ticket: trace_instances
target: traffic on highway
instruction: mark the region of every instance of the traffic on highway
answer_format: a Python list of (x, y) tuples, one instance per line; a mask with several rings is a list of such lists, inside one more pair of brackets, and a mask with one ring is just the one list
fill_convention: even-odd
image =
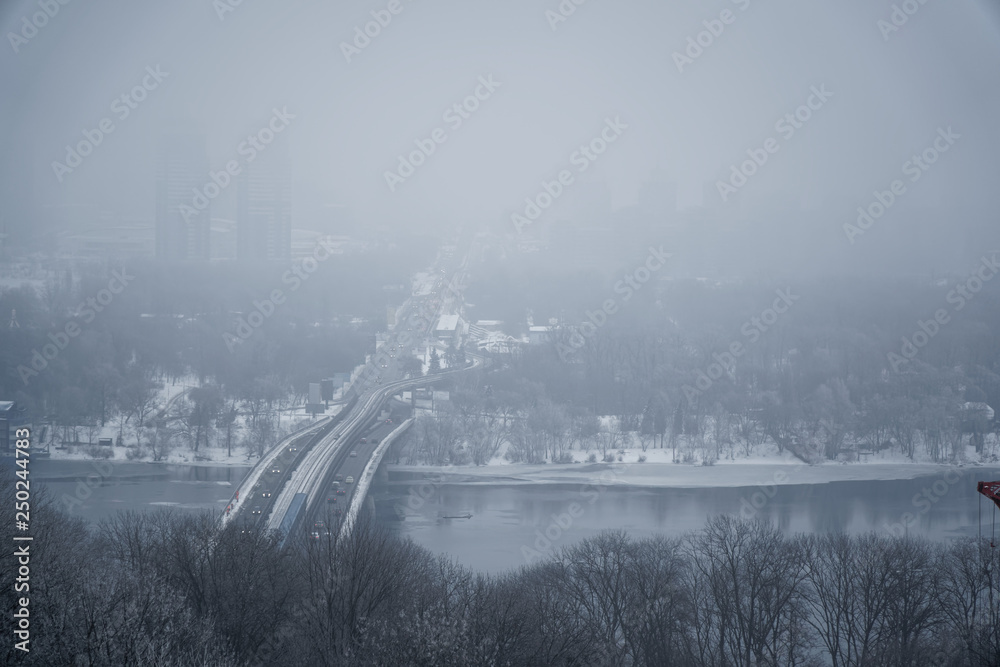
[(449, 282), (447, 269), (435, 265), (430, 273), (434, 278), (431, 289), (427, 283), (400, 307), (390, 332), (355, 376), (347, 393), (348, 401), (336, 415), (318, 428), (314, 425), (283, 442), (280, 450), (261, 460), (247, 478), (257, 478), (241, 502), (227, 508), (224, 520), (235, 520), (243, 530), (279, 530), (283, 542), (304, 535), (315, 540), (331, 534), (348, 515), (360, 480), (383, 440), (411, 416), (410, 405), (394, 399), (406, 391), (431, 384), (453, 373), (483, 364), (483, 360), (476, 358), (468, 365), (425, 376), (410, 377), (417, 369), (401, 360), (413, 361), (418, 341), (426, 348), (434, 345), (428, 337), (445, 303), (459, 297), (464, 277), (459, 269)]

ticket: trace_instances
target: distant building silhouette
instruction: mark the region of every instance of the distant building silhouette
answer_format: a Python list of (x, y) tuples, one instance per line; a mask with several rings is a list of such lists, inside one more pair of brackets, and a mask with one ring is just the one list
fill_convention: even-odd
[[(158, 151), (156, 169), (156, 188), (155, 249), (157, 258), (170, 261), (206, 261), (210, 259), (210, 246), (211, 200), (205, 196), (209, 182), (209, 165), (204, 135), (192, 132), (176, 132), (162, 135)], [(207, 195), (212, 195), (217, 186), (213, 183)]]
[(291, 256), (291, 183), (287, 141), (281, 138), (259, 153), (252, 162), (246, 163), (237, 178), (237, 259), (242, 260), (288, 260)]
[(640, 187), (638, 204), (643, 215), (648, 217), (652, 220), (653, 224), (662, 225), (668, 222), (672, 222), (677, 211), (677, 183), (667, 175), (663, 169), (654, 169), (649, 180)]

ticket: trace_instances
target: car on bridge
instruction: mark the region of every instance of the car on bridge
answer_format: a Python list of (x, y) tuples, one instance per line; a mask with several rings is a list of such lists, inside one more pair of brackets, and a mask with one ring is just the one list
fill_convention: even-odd
[(336, 496), (336, 494), (332, 495), (327, 497), (327, 502), (331, 504), (335, 504), (338, 502)]
[(280, 468), (276, 466), (273, 466), (270, 472), (273, 474), (280, 474)]
[(360, 440), (360, 441), (362, 444), (366, 444), (367, 442), (367, 437), (362, 437)]
[(292, 445), (293, 446), (290, 446), (288, 450), (290, 453), (294, 453), (298, 451), (298, 449), (296, 446)]
[(345, 481), (345, 484), (352, 484), (354, 483), (354, 479), (353, 476), (348, 476)]
[(253, 507), (252, 512), (253, 515), (260, 515), (262, 514), (262, 510), (260, 506), (259, 505)]
[(268, 498), (272, 497), (272, 493), (267, 489), (263, 489), (259, 494), (260, 497), (264, 498)]
[[(357, 451), (351, 451), (350, 453), (350, 457), (357, 457)], [(364, 439), (361, 441), (364, 442)]]
[(341, 482), (345, 479), (344, 478), (343, 474), (337, 473), (339, 474), (335, 474), (334, 479), (335, 482)]
[(346, 493), (345, 489), (341, 488), (337, 488), (336, 493), (336, 495), (346, 495)]

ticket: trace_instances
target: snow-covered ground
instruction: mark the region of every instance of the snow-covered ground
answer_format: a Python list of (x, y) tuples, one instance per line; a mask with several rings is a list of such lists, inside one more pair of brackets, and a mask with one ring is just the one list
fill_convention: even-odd
[(420, 272), (415, 275), (412, 282), (411, 292), (413, 296), (426, 296), (433, 292), (438, 276), (427, 272)]
[[(939, 472), (956, 464), (937, 464), (929, 460), (922, 447), (917, 449), (917, 460), (911, 460), (896, 449), (863, 456), (861, 461), (849, 463), (833, 462), (808, 466), (788, 452), (779, 453), (772, 442), (759, 446), (748, 456), (735, 449), (731, 457), (724, 449), (713, 465), (701, 465), (702, 456), (715, 455), (711, 447), (695, 446), (683, 437), (679, 443), (677, 456), (693, 456), (694, 462), (674, 463), (674, 449), (649, 447), (643, 452), (637, 434), (623, 435), (621, 461), (618, 447), (609, 450), (617, 460), (612, 463), (603, 463), (601, 451), (570, 451), (575, 463), (523, 464), (506, 460), (507, 442), (488, 465), (439, 466), (417, 465), (393, 465), (390, 469), (436, 475), (451, 483), (488, 484), (597, 483), (657, 487), (751, 486), (761, 484), (792, 484), (858, 480), (907, 479)], [(234, 431), (232, 453), (217, 445), (224, 440), (222, 434), (216, 433), (211, 446), (202, 446), (196, 454), (184, 443), (177, 443), (161, 463), (218, 466), (244, 466), (257, 462), (240, 443), (244, 434), (241, 426)], [(275, 434), (274, 442), (316, 421), (300, 407), (282, 412), (279, 432)], [(154, 414), (181, 398), (181, 394), (196, 385), (196, 378), (186, 378), (163, 386)], [(79, 445), (61, 449), (51, 448), (52, 459), (87, 460), (92, 458), (93, 446)], [(78, 428), (80, 440), (118, 437), (119, 427), (113, 419), (95, 433)], [(111, 447), (112, 461), (149, 462), (151, 457), (129, 458), (128, 453), (135, 455), (135, 447)], [(978, 466), (980, 457), (970, 445), (961, 458), (966, 466)], [(986, 452), (1000, 453), (1000, 445), (994, 436), (988, 436)], [(602, 430), (615, 428), (614, 418), (604, 417), (600, 419)], [(125, 443), (134, 446), (135, 432), (126, 430)], [(332, 406), (327, 414), (335, 414), (339, 407)], [(596, 456), (598, 462), (588, 462), (591, 453)], [(1000, 463), (986, 463), (987, 467), (1000, 467)]]
[[(246, 448), (234, 446), (230, 456), (225, 447), (210, 447), (202, 446), (196, 454), (185, 446), (181, 446), (171, 451), (163, 460), (156, 462), (164, 464), (214, 466), (243, 466), (254, 465), (257, 461), (257, 457), (248, 458)], [(65, 449), (51, 449), (51, 458), (59, 460), (92, 460), (88, 445), (70, 446)], [(112, 447), (113, 455), (110, 460), (117, 462), (144, 463), (153, 463), (152, 459), (148, 457), (133, 459), (127, 458), (126, 453), (129, 447)]]
[[(844, 463), (830, 462), (817, 465), (808, 465), (790, 457), (765, 456), (735, 461), (721, 461), (712, 466), (672, 463), (669, 450), (648, 450), (646, 463), (636, 462), (641, 452), (627, 451), (620, 463), (529, 464), (496, 462), (483, 466), (416, 466), (392, 465), (389, 470), (413, 472), (431, 476), (439, 483), (466, 484), (574, 484), (625, 485), (647, 487), (730, 487), (781, 484), (807, 484), (843, 481), (907, 479), (939, 473), (957, 466), (913, 462), (902, 460), (874, 459), (867, 463)], [(972, 463), (965, 468), (979, 467)]]
[[(233, 435), (233, 445), (230, 452), (224, 445), (224, 434), (216, 432), (213, 437), (213, 446), (202, 445), (196, 453), (185, 443), (177, 443), (159, 463), (213, 466), (246, 466), (256, 463), (257, 457), (249, 457), (245, 446), (240, 444), (246, 430), (239, 419)], [(116, 420), (109, 420), (105, 426), (90, 433), (83, 427), (77, 429), (77, 437), (86, 444), (69, 445), (64, 448), (50, 447), (50, 455), (53, 460), (90, 460), (100, 438), (109, 438), (114, 442), (119, 434), (119, 426)], [(281, 412), (279, 431), (275, 435), (275, 442), (315, 421), (324, 418), (322, 413), (315, 419), (302, 406)], [(192, 377), (164, 384), (151, 416), (159, 413), (181, 398), (182, 394), (197, 385), (197, 379)], [(135, 457), (135, 430), (126, 428), (123, 440), (126, 446), (111, 448), (111, 460), (118, 462), (153, 462), (150, 455), (129, 459), (129, 452)], [(341, 408), (332, 405), (326, 416), (334, 415)]]
[[(947, 469), (985, 467), (1000, 468), (1000, 462), (981, 463), (973, 446), (966, 447), (963, 463), (938, 464), (928, 460), (912, 460), (898, 451), (885, 451), (866, 456), (860, 461), (851, 463), (830, 461), (810, 466), (788, 452), (779, 453), (774, 445), (761, 445), (752, 455), (718, 459), (712, 466), (695, 463), (673, 463), (673, 449), (649, 447), (644, 453), (638, 446), (625, 449), (619, 460), (619, 449), (614, 450), (616, 461), (603, 464), (601, 452), (573, 451), (574, 463), (525, 464), (506, 461), (503, 451), (487, 465), (434, 466), (426, 465), (392, 465), (390, 470), (413, 472), (439, 477), (442, 483), (481, 484), (574, 484), (586, 483), (656, 487), (728, 487), (770, 484), (805, 484), (841, 481), (906, 479), (935, 474)], [(591, 453), (596, 454), (597, 462), (587, 462)], [(995, 450), (997, 446), (994, 442), (987, 445)]]

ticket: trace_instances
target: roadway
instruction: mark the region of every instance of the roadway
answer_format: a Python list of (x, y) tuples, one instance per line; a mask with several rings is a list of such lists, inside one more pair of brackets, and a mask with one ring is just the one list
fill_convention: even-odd
[[(220, 522), (224, 528), (231, 521), (256, 522), (256, 517), (250, 513), (258, 506), (264, 514), (270, 511), (273, 501), (273, 490), (280, 489), (287, 480), (292, 466), (287, 465), (297, 459), (296, 453), (300, 451), (305, 452), (310, 446), (310, 442), (320, 434), (324, 428), (328, 428), (331, 421), (330, 417), (325, 417), (284, 438), (263, 455), (235, 489), (229, 505), (231, 511), (222, 515)], [(273, 473), (276, 468), (279, 472)]]
[[(347, 416), (339, 423), (309, 451), (290, 477), (276, 500), (266, 523), (267, 529), (278, 530), (281, 526), (296, 494), (306, 495), (305, 508), (295, 520), (292, 531), (301, 527), (309, 517), (315, 516), (319, 503), (326, 504), (334, 475), (338, 474), (359, 476), (375, 449), (375, 442), (360, 443), (360, 438), (372, 427), (379, 416), (385, 401), (395, 394), (439, 381), (455, 373), (482, 366), (482, 360), (475, 358), (471, 366), (422, 377), (391, 382), (363, 395)], [(358, 451), (357, 457), (350, 457), (350, 451)], [(351, 496), (347, 494), (345, 500), (349, 503)]]
[[(316, 516), (326, 517), (331, 484), (335, 475), (352, 476), (358, 480), (378, 445), (371, 440), (380, 440), (405, 418), (405, 413), (393, 412), (393, 424), (384, 424), (385, 415), (380, 415), (386, 400), (400, 392), (432, 383), (468, 368), (455, 369), (429, 376), (407, 378), (399, 360), (411, 357), (411, 349), (416, 345), (426, 345), (441, 311), (443, 301), (456, 308), (461, 296), (454, 292), (443, 292), (449, 273), (455, 272), (457, 283), (467, 264), (464, 259), (457, 267), (451, 257), (439, 256), (427, 275), (433, 277), (433, 287), (407, 299), (397, 312), (397, 320), (402, 326), (394, 327), (389, 337), (369, 359), (344, 396), (358, 398), (356, 403), (348, 404), (332, 423), (295, 435), (296, 439), (276, 447), (268, 461), (261, 460), (241, 486), (242, 501), (235, 511), (260, 506), (260, 516), (240, 511), (240, 522), (276, 530), (282, 526), (297, 495), (305, 496), (304, 507), (291, 518), (293, 528), (312, 527)], [(349, 506), (354, 489), (345, 485), (346, 495), (340, 496), (342, 512)], [(484, 359), (473, 357), (472, 367), (483, 366)], [(351, 451), (357, 451), (357, 457), (350, 457)], [(362, 437), (369, 440), (365, 443), (359, 442)], [(447, 269), (440, 264), (453, 265)]]
[[(317, 503), (306, 512), (304, 520), (304, 527), (312, 527), (317, 520), (324, 521), (327, 527), (335, 526), (349, 507), (366, 466), (374, 454), (378, 444), (409, 416), (409, 406), (404, 404), (393, 404), (390, 410), (390, 422), (377, 420), (366, 428), (354, 439), (345, 444), (346, 456), (339, 456), (339, 465), (331, 466), (320, 488), (325, 490), (317, 499)], [(338, 496), (332, 481), (338, 476), (341, 480), (340, 487), (346, 494)], [(345, 480), (350, 476), (354, 482), (348, 485)], [(338, 516), (335, 512), (338, 508), (342, 514)], [(352, 451), (357, 456), (351, 456)], [(335, 502), (330, 502), (331, 497)]]

